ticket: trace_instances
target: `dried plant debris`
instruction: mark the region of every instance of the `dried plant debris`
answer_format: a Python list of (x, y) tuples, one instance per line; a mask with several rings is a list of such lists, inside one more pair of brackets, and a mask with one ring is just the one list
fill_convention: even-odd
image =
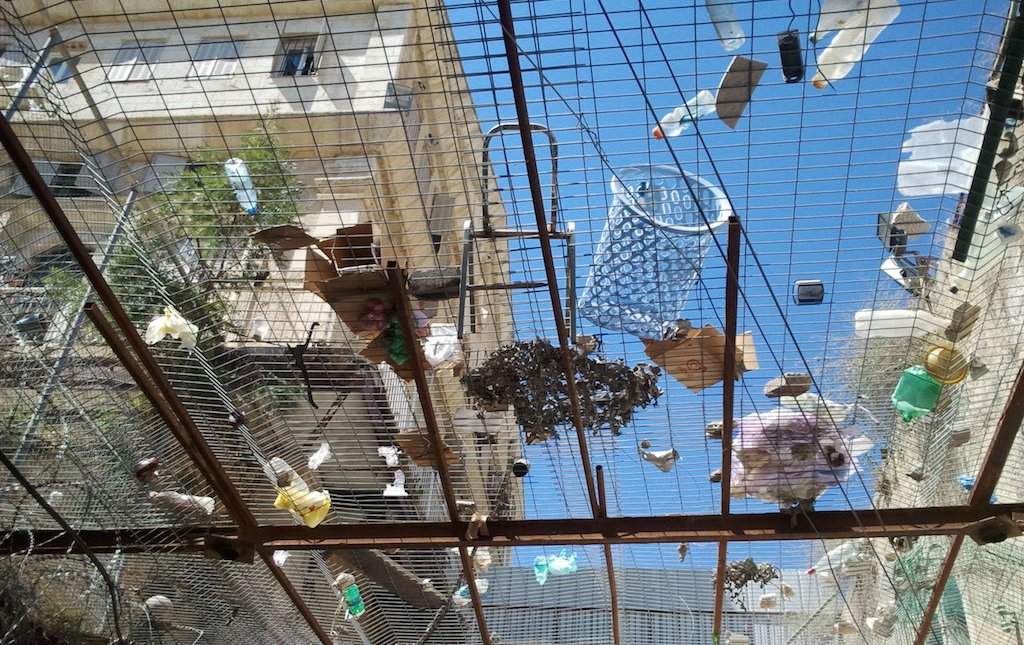
[(745, 611), (747, 609), (742, 599), (743, 589), (750, 583), (755, 582), (763, 589), (774, 580), (780, 579), (780, 571), (770, 563), (757, 564), (751, 557), (746, 559), (731, 562), (726, 565), (724, 583), (725, 589), (733, 600)]
[[(511, 406), (530, 443), (536, 443), (558, 436), (560, 430), (572, 426), (572, 408), (567, 391), (567, 384), (559, 349), (542, 339), (509, 344), (493, 353), (483, 365), (467, 373), (462, 379), (470, 396), (486, 409)], [(594, 435), (606, 430), (616, 437), (630, 421), (636, 408), (644, 408), (655, 402), (661, 393), (657, 384), (660, 374), (660, 368), (643, 363), (631, 368), (621, 360), (611, 361), (589, 357), (575, 347), (570, 350), (584, 427)]]

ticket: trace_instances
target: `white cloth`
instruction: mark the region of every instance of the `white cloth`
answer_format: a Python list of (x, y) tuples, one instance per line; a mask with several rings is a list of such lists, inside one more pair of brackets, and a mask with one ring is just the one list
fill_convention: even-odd
[(910, 156), (898, 162), (897, 185), (900, 193), (907, 197), (948, 194), (958, 194), (969, 190), (972, 180), (988, 118), (988, 111), (986, 107), (981, 114), (952, 120), (935, 120), (914, 128), (910, 132), (910, 137), (903, 143), (902, 152)]

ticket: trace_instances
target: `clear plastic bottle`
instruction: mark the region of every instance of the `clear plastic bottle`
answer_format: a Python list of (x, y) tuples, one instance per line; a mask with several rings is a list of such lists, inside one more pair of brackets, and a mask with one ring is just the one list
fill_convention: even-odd
[(704, 116), (714, 113), (716, 109), (716, 97), (709, 90), (702, 90), (682, 106), (676, 108), (661, 119), (658, 126), (652, 131), (652, 136), (657, 139), (678, 136), (689, 127), (691, 123)]
[(745, 41), (745, 33), (734, 8), (732, 0), (705, 0), (705, 4), (722, 46), (727, 51), (732, 51), (742, 46)]
[(253, 215), (258, 212), (258, 196), (245, 161), (237, 158), (231, 158), (226, 161), (223, 166), (226, 175), (236, 194), (239, 204), (248, 214)]

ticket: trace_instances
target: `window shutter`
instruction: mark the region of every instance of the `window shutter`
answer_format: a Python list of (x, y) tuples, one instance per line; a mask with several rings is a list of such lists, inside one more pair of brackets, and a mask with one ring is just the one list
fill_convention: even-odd
[(126, 43), (121, 46), (116, 55), (112, 65), (108, 72), (107, 79), (113, 82), (128, 80), (135, 64), (139, 56), (139, 49), (136, 45)]
[(134, 65), (130, 71), (129, 80), (148, 80), (153, 78), (153, 66), (160, 61), (162, 53), (163, 46), (149, 43), (142, 43)]
[(220, 43), (220, 51), (214, 73), (220, 75), (229, 75), (234, 74), (237, 68), (241, 54), (242, 43), (231, 41), (224, 41)]
[(193, 67), (193, 75), (199, 77), (204, 77), (209, 76), (214, 73), (214, 68), (217, 61), (217, 51), (219, 43), (215, 42), (201, 42), (196, 50)]

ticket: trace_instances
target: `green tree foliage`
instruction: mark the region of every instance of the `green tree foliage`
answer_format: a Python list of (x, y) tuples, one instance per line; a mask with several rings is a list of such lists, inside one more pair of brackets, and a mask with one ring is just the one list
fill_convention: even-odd
[[(228, 151), (205, 146), (195, 151), (184, 171), (166, 185), (161, 193), (149, 196), (134, 214), (129, 242), (119, 245), (111, 264), (110, 279), (132, 318), (141, 326), (162, 309), (161, 289), (182, 314), (200, 327), (200, 346), (213, 344), (234, 327), (230, 317), (232, 294), (251, 287), (264, 268), (268, 257), (265, 248), (251, 240), (251, 233), (272, 226), (299, 223), (302, 185), (288, 149), (283, 146), (273, 124), (262, 125), (242, 137), (242, 148)], [(242, 209), (222, 166), (232, 156), (245, 161), (258, 195), (259, 212), (252, 216)]]

